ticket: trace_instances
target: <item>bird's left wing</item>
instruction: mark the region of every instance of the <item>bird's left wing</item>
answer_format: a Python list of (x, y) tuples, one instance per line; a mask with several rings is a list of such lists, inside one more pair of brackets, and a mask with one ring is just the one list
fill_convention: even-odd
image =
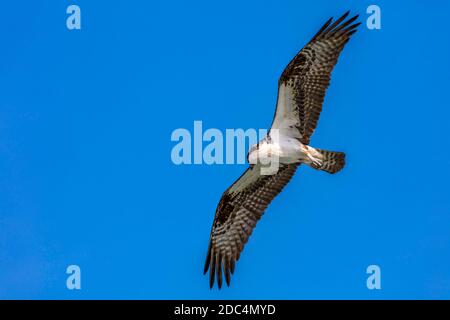
[(346, 20), (348, 12), (332, 23), (332, 19), (327, 21), (313, 38), (309, 42), (293, 59), (284, 70), (279, 80), (277, 105), (271, 129), (281, 130), (284, 134), (298, 139), (304, 144), (308, 144), (311, 136), (317, 124), (322, 109), (325, 93), (330, 81), (331, 73), (344, 47), (360, 23), (354, 23), (358, 16)]
[(235, 263), (239, 257), (258, 220), (259, 220), (270, 203), (282, 190), (294, 174), (299, 164), (280, 165), (278, 172), (272, 175), (261, 175), (261, 164), (250, 166), (239, 179), (225, 191), (217, 207), (210, 237), (207, 256), (204, 269), (204, 274), (210, 269), (210, 288), (214, 285), (215, 278), (217, 278), (219, 289), (222, 284), (222, 273), (224, 275), (228, 286), (230, 283), (230, 273), (234, 273)]

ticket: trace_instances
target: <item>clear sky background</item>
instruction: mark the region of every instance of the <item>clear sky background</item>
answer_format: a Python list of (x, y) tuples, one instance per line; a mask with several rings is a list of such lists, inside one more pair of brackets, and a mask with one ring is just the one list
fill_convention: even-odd
[[(5, 1), (0, 10), (0, 298), (95, 298), (310, 299), (450, 298), (450, 209), (449, 76), (448, 0), (430, 4), (424, 1), (203, 1)], [(331, 15), (337, 17), (349, 9), (362, 14), (363, 25), (346, 47), (334, 72), (319, 124), (311, 142), (313, 146), (347, 152), (347, 167), (334, 176), (302, 166), (284, 192), (274, 200), (252, 235), (236, 267), (230, 288), (210, 290), (202, 270), (215, 209), (222, 192), (245, 170), (246, 165), (174, 165), (171, 161), (171, 132), (178, 127), (192, 130), (194, 120), (202, 120), (204, 128), (265, 128), (270, 125), (276, 100), (277, 80), (285, 66)], [(72, 3), (82, 7), (82, 30), (69, 31), (66, 27), (66, 7)], [(369, 30), (365, 27), (366, 9), (369, 4), (378, 4), (382, 11), (382, 30)], [(73, 264), (81, 266), (83, 289), (71, 291), (66, 288), (66, 266)], [(381, 290), (366, 289), (366, 267), (372, 264), (381, 266)]]

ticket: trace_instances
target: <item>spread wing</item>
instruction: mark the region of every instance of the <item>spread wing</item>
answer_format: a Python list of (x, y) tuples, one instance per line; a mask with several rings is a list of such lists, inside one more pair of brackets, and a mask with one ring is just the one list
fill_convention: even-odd
[(222, 282), (222, 272), (224, 275), (228, 286), (230, 283), (230, 276), (234, 271), (235, 263), (239, 258), (244, 246), (251, 234), (257, 223), (270, 203), (282, 190), (294, 174), (299, 164), (281, 165), (277, 173), (272, 175), (260, 175), (261, 166), (258, 164), (248, 168), (240, 178), (224, 192), (216, 210), (215, 216), (210, 237), (207, 256), (204, 269), (204, 274), (210, 269), (210, 286), (212, 289), (216, 276), (219, 288), (221, 288)]
[(271, 129), (277, 129), (290, 136), (297, 138), (304, 144), (308, 144), (319, 118), (325, 94), (330, 81), (331, 73), (343, 48), (360, 23), (351, 24), (357, 19), (358, 15), (345, 21), (349, 12), (331, 24), (332, 18), (328, 20), (314, 37), (310, 41), (293, 59), (284, 70), (279, 80), (277, 106)]

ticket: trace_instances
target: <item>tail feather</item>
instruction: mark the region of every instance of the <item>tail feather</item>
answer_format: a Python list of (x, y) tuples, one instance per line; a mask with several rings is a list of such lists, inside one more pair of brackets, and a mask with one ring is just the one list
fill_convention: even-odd
[(317, 151), (322, 155), (323, 159), (319, 165), (314, 165), (312, 166), (316, 169), (321, 170), (328, 172), (332, 174), (336, 173), (342, 169), (344, 167), (345, 163), (345, 153), (341, 152), (337, 152), (324, 150), (320, 149), (316, 149), (316, 151)]

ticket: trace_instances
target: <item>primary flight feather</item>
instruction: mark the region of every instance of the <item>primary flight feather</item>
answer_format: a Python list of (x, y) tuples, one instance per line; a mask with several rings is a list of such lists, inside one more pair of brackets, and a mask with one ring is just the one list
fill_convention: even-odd
[[(335, 173), (342, 169), (345, 163), (345, 153), (328, 151), (309, 146), (310, 138), (317, 124), (332, 71), (342, 50), (360, 23), (355, 23), (358, 15), (348, 19), (349, 11), (332, 23), (331, 17), (317, 33), (286, 67), (279, 79), (277, 105), (271, 128), (267, 136), (249, 150), (248, 157), (250, 166), (223, 194), (218, 204), (211, 232), (204, 272), (210, 271), (210, 287), (212, 288), (216, 279), (220, 289), (224, 278), (228, 286), (235, 268), (235, 264), (254, 228), (268, 206), (290, 180), (301, 163), (305, 163), (316, 169), (331, 173)], [(268, 155), (275, 156), (279, 164), (275, 174), (262, 174), (263, 160)]]

